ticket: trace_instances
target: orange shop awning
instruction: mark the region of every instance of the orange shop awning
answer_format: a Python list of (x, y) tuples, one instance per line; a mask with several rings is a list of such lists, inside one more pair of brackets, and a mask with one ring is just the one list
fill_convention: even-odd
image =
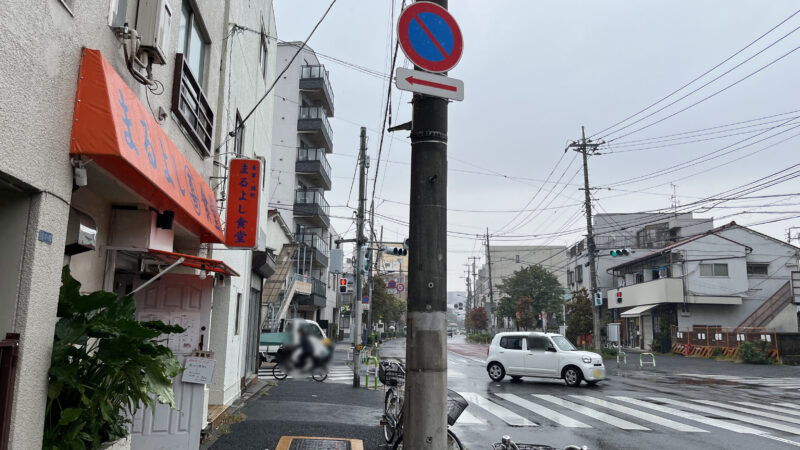
[(230, 276), (239, 276), (238, 273), (222, 261), (184, 254), (153, 249), (149, 249), (145, 252), (150, 256), (160, 260), (167, 264), (173, 264), (181, 258), (185, 258), (181, 263), (182, 266), (214, 272)]
[(198, 236), (202, 242), (224, 243), (224, 237), (213, 191), (155, 120), (147, 109), (98, 50), (83, 49), (73, 122), (70, 153), (88, 157), (135, 192), (150, 202), (155, 209), (174, 211), (176, 220)]

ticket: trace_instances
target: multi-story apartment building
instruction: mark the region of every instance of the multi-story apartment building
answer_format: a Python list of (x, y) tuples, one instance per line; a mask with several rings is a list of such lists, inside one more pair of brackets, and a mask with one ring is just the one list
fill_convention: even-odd
[[(324, 194), (332, 188), (331, 169), (326, 156), (333, 151), (332, 129), (328, 119), (334, 115), (334, 96), (329, 79), (329, 73), (311, 48), (305, 47), (288, 67), (276, 86), (276, 99), (273, 126), (273, 145), (270, 187), (272, 208), (278, 209), (286, 222), (296, 235), (298, 246), (292, 256), (294, 267), (291, 274), (299, 274), (311, 284), (311, 294), (295, 294), (291, 300), (291, 314), (314, 320), (330, 320), (335, 318), (336, 300), (335, 285), (329, 271), (329, 250), (334, 243), (330, 227), (330, 208)], [(279, 43), (277, 50), (278, 63), (286, 66), (301, 47), (301, 43)], [(276, 303), (283, 299), (278, 297), (265, 300)]]
[[(495, 305), (502, 295), (497, 287), (505, 280), (512, 276), (514, 272), (526, 267), (534, 265), (540, 265), (557, 277), (562, 285), (566, 285), (566, 274), (563, 269), (566, 262), (566, 248), (562, 246), (490, 246), (492, 289)], [(474, 295), (477, 307), (484, 306), (488, 309), (489, 301), (489, 265), (485, 263), (478, 271), (478, 277), (474, 291)]]
[[(227, 162), (231, 156), (260, 157), (269, 177), (271, 100), (267, 100), (230, 142), (227, 136), (275, 76), (275, 26), (271, 2), (176, 0), (43, 1), (10, 0), (0, 3), (0, 33), (14, 37), (1, 47), (0, 136), (5, 144), (0, 151), (0, 234), (5, 253), (0, 266), (0, 336), (19, 342), (19, 356), (13, 377), (3, 380), (12, 386), (11, 411), (0, 423), (10, 423), (9, 448), (40, 448), (62, 265), (67, 265), (85, 293), (103, 290), (135, 296), (138, 317), (183, 325), (187, 332), (167, 342), (181, 364), (196, 351), (213, 352), (218, 364), (208, 385), (173, 380), (177, 410), (163, 405), (137, 412), (131, 431), (131, 448), (196, 448), (211, 405), (225, 406), (239, 395), (242, 379), (253, 375), (253, 337), (258, 331), (258, 311), (253, 296), (264, 276), (254, 259), (259, 251), (225, 252), (223, 213)], [(251, 30), (234, 34), (233, 23)], [(260, 190), (263, 203), (267, 202), (265, 184)]]
[(771, 329), (781, 332), (797, 332), (800, 308), (794, 304), (790, 286), (791, 273), (798, 271), (799, 248), (731, 222), (725, 225), (682, 239), (646, 254), (611, 267), (609, 271), (617, 288), (607, 290), (608, 304), (614, 321), (621, 323), (623, 345), (648, 349), (662, 326), (675, 325), (686, 331), (698, 326), (720, 328), (754, 327)]
[[(598, 290), (603, 293), (614, 287), (613, 277), (609, 271), (611, 267), (626, 261), (643, 256), (683, 238), (707, 231), (713, 227), (713, 219), (694, 219), (691, 213), (680, 214), (662, 213), (625, 213), (621, 214), (598, 214), (593, 217), (595, 244), (597, 251), (595, 258)], [(585, 288), (589, 291), (591, 286), (589, 261), (585, 238), (584, 239), (568, 247), (566, 261), (562, 270), (566, 276), (566, 287), (573, 291)], [(625, 256), (611, 256), (611, 250), (626, 249), (630, 252)]]

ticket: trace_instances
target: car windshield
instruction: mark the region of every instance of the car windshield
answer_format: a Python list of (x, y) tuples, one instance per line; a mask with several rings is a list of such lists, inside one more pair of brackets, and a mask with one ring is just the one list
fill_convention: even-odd
[(559, 349), (563, 351), (572, 351), (577, 349), (566, 337), (562, 336), (552, 336), (551, 338)]

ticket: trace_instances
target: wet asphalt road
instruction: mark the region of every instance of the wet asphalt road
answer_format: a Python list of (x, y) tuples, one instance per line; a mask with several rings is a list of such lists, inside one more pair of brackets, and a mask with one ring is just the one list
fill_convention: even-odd
[(616, 368), (616, 361), (606, 361), (610, 378), (594, 386), (568, 387), (560, 380), (528, 378), (516, 383), (507, 378), (498, 383), (490, 381), (485, 369), (486, 347), (464, 343), (463, 335), (449, 339), (448, 366), (448, 387), (467, 397), (471, 404), (454, 429), (469, 449), (487, 449), (505, 433), (518, 442), (544, 444), (563, 447), (570, 444), (585, 445), (592, 449), (761, 449), (800, 448), (800, 367), (757, 366), (672, 356), (657, 357), (657, 368), (638, 369), (638, 355), (629, 355), (628, 368)]
[[(638, 355), (629, 355), (629, 366), (617, 369), (615, 361), (606, 361), (609, 378), (593, 387), (568, 388), (561, 380), (526, 378), (517, 383), (507, 378), (498, 383), (490, 381), (485, 369), (486, 346), (467, 344), (462, 335), (448, 339), (448, 387), (462, 394), (471, 403), (453, 429), (469, 450), (488, 449), (504, 435), (510, 435), (516, 442), (544, 444), (561, 447), (571, 444), (586, 445), (591, 449), (763, 449), (800, 448), (800, 367), (748, 365), (674, 356), (657, 356), (657, 368), (638, 369)], [(273, 449), (282, 435), (346, 437), (363, 439), (365, 449), (386, 449), (379, 426), (384, 390), (353, 389), (348, 379), (330, 380), (322, 383), (301, 379), (289, 379), (279, 382), (264, 395), (255, 398), (242, 410), (247, 420), (231, 426), (231, 433), (220, 437), (210, 448), (215, 449)], [(385, 342), (381, 349), (381, 358), (405, 359), (405, 342), (401, 338)], [(337, 352), (337, 359), (343, 360), (345, 352)]]

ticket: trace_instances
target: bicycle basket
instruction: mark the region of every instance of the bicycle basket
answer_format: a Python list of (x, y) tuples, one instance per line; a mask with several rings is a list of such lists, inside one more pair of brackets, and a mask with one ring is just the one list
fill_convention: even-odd
[(448, 425), (450, 426), (454, 425), (456, 421), (469, 404), (461, 395), (454, 391), (448, 389), (448, 399), (447, 397), (448, 409), (447, 415)]
[(378, 371), (378, 377), (381, 383), (387, 386), (399, 386), (404, 384), (405, 376), (405, 372), (402, 366), (398, 362), (383, 361), (379, 364)]

